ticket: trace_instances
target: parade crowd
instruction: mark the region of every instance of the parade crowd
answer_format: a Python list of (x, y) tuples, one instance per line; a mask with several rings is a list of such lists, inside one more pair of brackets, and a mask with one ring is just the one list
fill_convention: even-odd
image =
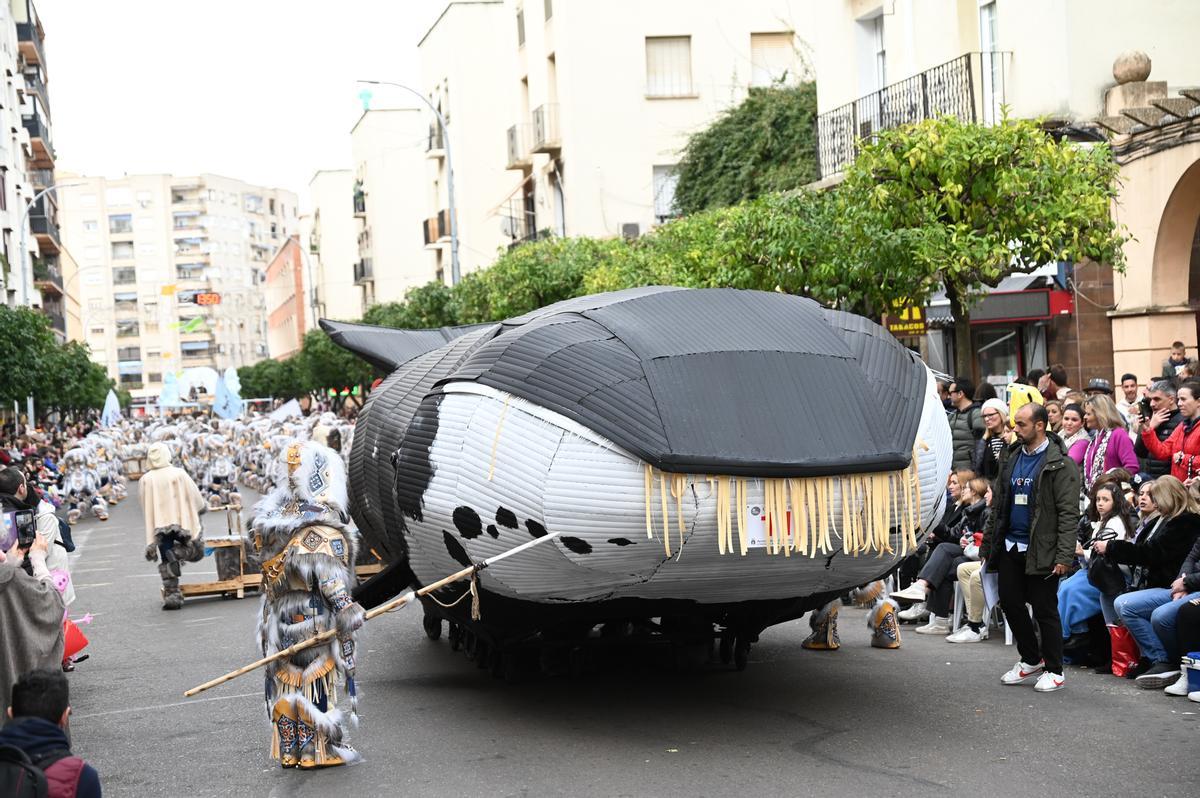
[[(988, 638), (991, 610), (998, 606), (1022, 658), (1001, 680), (1008, 685), (1033, 681), (1043, 693), (1064, 687), (1064, 661), (1092, 666), (1096, 673), (1134, 679), (1137, 686), (1200, 702), (1200, 691), (1189, 690), (1188, 655), (1200, 651), (1200, 402), (1197, 364), (1178, 341), (1144, 389), (1135, 374), (1124, 374), (1116, 387), (1103, 377), (1090, 379), (1083, 391), (1070, 388), (1063, 366), (1033, 372), (1009, 386), (1003, 399), (989, 382), (977, 387), (963, 377), (939, 384), (953, 437), (953, 469), (948, 480), (945, 512), (920, 552), (902, 565), (895, 600), (907, 606), (897, 619), (917, 624), (916, 633), (943, 636), (950, 643), (976, 643)], [(951, 617), (966, 619), (954, 630)]]

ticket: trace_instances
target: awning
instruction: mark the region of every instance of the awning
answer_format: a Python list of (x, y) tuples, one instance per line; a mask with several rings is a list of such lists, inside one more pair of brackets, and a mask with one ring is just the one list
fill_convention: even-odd
[[(994, 288), (985, 287), (986, 296), (970, 308), (972, 324), (1008, 321), (1029, 321), (1047, 319), (1053, 316), (1073, 312), (1073, 302), (1069, 292), (1058, 290), (1059, 265), (1053, 262), (1031, 272), (1009, 274)], [(931, 298), (926, 307), (926, 323), (932, 327), (947, 327), (953, 324), (953, 318), (945, 291), (941, 290)]]
[(126, 374), (141, 374), (143, 370), (143, 365), (141, 360), (132, 360), (128, 361), (118, 361), (118, 373), (123, 375)]
[(181, 343), (181, 350), (185, 352), (195, 352), (208, 351), (210, 347), (210, 342), (204, 341), (194, 341), (190, 342), (186, 341)]

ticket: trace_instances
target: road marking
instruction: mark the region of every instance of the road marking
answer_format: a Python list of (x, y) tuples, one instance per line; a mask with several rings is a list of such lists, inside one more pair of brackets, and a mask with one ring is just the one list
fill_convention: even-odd
[[(115, 583), (111, 582), (105, 582), (103, 583), (83, 583), (74, 585), (77, 588), (96, 588), (105, 586), (109, 586)], [(97, 614), (94, 612), (93, 616)]]
[(212, 616), (210, 617), (194, 619), (188, 619), (184, 620), (184, 623), (197, 623), (215, 620), (219, 620), (221, 616)]
[(107, 711), (95, 713), (79, 714), (72, 713), (72, 717), (78, 720), (109, 716), (111, 715), (153, 711), (173, 707), (196, 705), (200, 703), (231, 700), (252, 697), (262, 697), (262, 691), (228, 696), (221, 696), (148, 706)]
[(111, 571), (115, 569), (111, 567), (101, 567), (99, 568), (86, 568), (76, 569), (71, 573), (86, 573), (104, 571)]

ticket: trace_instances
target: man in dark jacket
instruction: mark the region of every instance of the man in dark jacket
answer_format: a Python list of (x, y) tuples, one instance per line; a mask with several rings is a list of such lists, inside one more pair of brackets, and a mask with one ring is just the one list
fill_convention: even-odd
[[(1177, 406), (1177, 394), (1175, 384), (1169, 380), (1160, 380), (1151, 384), (1146, 396), (1154, 413), (1164, 408), (1171, 413), (1165, 421), (1155, 429), (1155, 433), (1160, 442), (1166, 441), (1182, 420), (1182, 415)], [(1137, 433), (1134, 443), (1134, 450), (1139, 462), (1139, 469), (1155, 478), (1169, 474), (1171, 470), (1171, 462), (1151, 457), (1140, 435), (1142, 426), (1150, 420), (1146, 418), (1136, 422), (1134, 428)], [(1135, 419), (1140, 418), (1134, 405)]]
[[(989, 515), (979, 553), (987, 566), (998, 574), (1000, 603), (1022, 659), (1001, 678), (1003, 684), (1021, 684), (1036, 678), (1035, 690), (1043, 693), (1060, 689), (1065, 685), (1062, 664), (1062, 636), (1057, 600), (1058, 577), (1066, 573), (1074, 558), (1079, 512), (1080, 475), (1076, 463), (1069, 458), (1061, 438), (1046, 431), (1048, 420), (1044, 406), (1028, 403), (1016, 412), (1015, 427), (1018, 441), (1005, 449), (993, 495), (994, 512)], [(1041, 645), (1034, 628), (1034, 620), (1041, 629)], [(1030, 604), (1035, 619), (1030, 619), (1025, 605)]]
[(101, 787), (97, 770), (70, 752), (69, 731), (69, 689), (67, 679), (60, 670), (47, 668), (30, 672), (20, 677), (12, 689), (12, 701), (8, 711), (8, 722), (0, 731), (0, 745), (9, 745), (20, 749), (46, 776), (49, 797), (74, 796), (81, 798), (101, 798)]
[(956, 378), (950, 386), (949, 397), (954, 407), (947, 416), (951, 431), (953, 448), (952, 465), (954, 470), (970, 469), (974, 460), (976, 441), (982, 437), (985, 429), (981, 411), (973, 402), (974, 386), (968, 379)]

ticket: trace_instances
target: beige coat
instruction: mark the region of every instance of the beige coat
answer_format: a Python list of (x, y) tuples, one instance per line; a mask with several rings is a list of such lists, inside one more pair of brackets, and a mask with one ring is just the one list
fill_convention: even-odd
[(155, 542), (155, 530), (175, 525), (197, 538), (203, 536), (198, 513), (207, 506), (192, 478), (181, 468), (171, 465), (169, 449), (164, 444), (153, 444), (148, 451), (150, 470), (139, 479), (139, 496), (144, 516), (147, 546)]

